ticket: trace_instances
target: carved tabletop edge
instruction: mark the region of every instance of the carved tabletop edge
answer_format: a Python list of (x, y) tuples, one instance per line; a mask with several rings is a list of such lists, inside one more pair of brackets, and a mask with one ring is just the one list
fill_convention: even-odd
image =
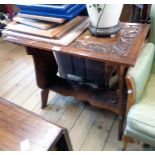
[(89, 54), (87, 50), (81, 50), (73, 47), (71, 43), (71, 46), (69, 48), (51, 44), (50, 43), (46, 43), (23, 38), (11, 36), (7, 36), (3, 38), (3, 40), (8, 41), (21, 46), (26, 47), (39, 48), (37, 49), (47, 50), (49, 52), (53, 52), (52, 48), (55, 47), (60, 47), (59, 50), (60, 51), (55, 50), (56, 52), (60, 52), (66, 54), (72, 55), (74, 56), (81, 57), (93, 60), (95, 60), (103, 62), (109, 62), (115, 64), (122, 65), (127, 67), (129, 66), (133, 66), (134, 64), (135, 63), (131, 60), (128, 60), (127, 62), (127, 58), (122, 59), (122, 61), (120, 61), (120, 56), (114, 55), (114, 56), (112, 59), (111, 57), (113, 54), (110, 55), (105, 53), (106, 54), (100, 53), (97, 55), (96, 56), (96, 52), (90, 52)]
[[(54, 48), (56, 49), (54, 51), (76, 56), (86, 58), (95, 60), (103, 62), (108, 62), (120, 65), (129, 66), (134, 66), (135, 62), (136, 59), (130, 54), (130, 56), (126, 55), (128, 56), (119, 55), (112, 53), (105, 53), (93, 51), (89, 52), (88, 50), (77, 48), (74, 47), (74, 43), (72, 43), (69, 45), (65, 47), (65, 46), (56, 45), (33, 40), (21, 38), (20, 37), (8, 36), (4, 36), (3, 39), (10, 42), (20, 45), (24, 46), (28, 46), (31, 47), (45, 50), (53, 52), (52, 51), (53, 47)], [(148, 25), (144, 24), (130, 23), (128, 24), (131, 25), (141, 25), (143, 28), (141, 32), (145, 31), (146, 34), (142, 33), (144, 35), (140, 35), (140, 38), (138, 37), (142, 42), (144, 41), (146, 36), (149, 29), (149, 25), (147, 24)], [(132, 50), (137, 52), (138, 53), (137, 51), (140, 47), (142, 43), (140, 41), (139, 44), (136, 48), (137, 49), (133, 50), (134, 48), (135, 47), (131, 48)], [(125, 23), (126, 26), (128, 23)], [(55, 48), (56, 47), (57, 47), (59, 48)], [(131, 52), (132, 54), (132, 51)], [(137, 54), (136, 55), (137, 57)]]
[[(114, 54), (122, 56), (126, 56), (129, 54), (130, 50), (134, 43), (135, 39), (139, 38), (140, 33), (141, 35), (141, 30), (145, 29), (146, 25), (142, 24), (132, 23), (121, 23), (121, 31), (114, 36), (114, 38), (106, 37), (96, 37), (91, 35), (88, 31), (82, 34), (81, 37), (77, 38), (73, 44), (76, 48), (83, 49), (85, 49), (89, 51), (94, 51), (103, 53), (107, 53)], [(149, 25), (146, 26), (149, 27)], [(108, 43), (107, 41), (108, 39)]]

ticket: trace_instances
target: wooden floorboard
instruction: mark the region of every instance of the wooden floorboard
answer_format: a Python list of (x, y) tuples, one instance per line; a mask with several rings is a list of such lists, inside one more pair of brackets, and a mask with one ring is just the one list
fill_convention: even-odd
[(27, 85), (26, 85), (24, 89), (19, 92), (15, 97), (11, 99), (11, 101), (19, 105), (22, 103), (23, 103), (34, 93), (38, 90), (38, 88), (34, 82), (34, 80), (32, 81)]
[[(16, 48), (17, 48), (17, 46), (7, 42), (4, 42), (1, 38), (0, 40), (0, 47), (1, 51), (2, 51), (4, 52), (0, 52), (0, 58), (4, 56), (8, 53), (10, 53), (10, 50), (12, 50)], [(6, 49), (7, 47), (7, 51)]]
[(62, 118), (61, 116), (57, 122), (59, 125), (66, 127), (69, 131), (72, 129), (80, 115), (81, 115), (86, 106), (87, 105), (83, 104), (84, 103), (73, 99), (72, 99), (68, 105), (62, 116)]
[(93, 125), (96, 119), (96, 118), (98, 111), (96, 108), (94, 111), (94, 108), (88, 105), (87, 108), (85, 108), (81, 115), (79, 117), (74, 126), (70, 132), (71, 142), (72, 140), (73, 149), (77, 151), (78, 149), (79, 151), (84, 141)]
[(35, 71), (33, 70), (31, 71), (26, 75), (25, 76), (24, 78), (23, 78), (11, 88), (12, 90), (6, 93), (6, 94), (3, 96), (9, 100), (11, 100), (17, 96), (22, 90), (24, 90), (27, 85), (33, 81), (34, 81), (35, 77), (33, 73)]
[(81, 150), (89, 151), (90, 150), (99, 151), (97, 150), (102, 150), (103, 147), (106, 141), (106, 139), (110, 131), (112, 125), (114, 121), (115, 116), (112, 113), (104, 111), (105, 110), (100, 110), (92, 127), (90, 130), (90, 131), (80, 149)]
[[(12, 102), (38, 114), (50, 121), (54, 122), (58, 124), (67, 128), (69, 133), (74, 150), (80, 150), (82, 151), (87, 150), (91, 151), (110, 150), (120, 150), (122, 146), (121, 142), (117, 140), (118, 124), (117, 117), (113, 114), (107, 111), (95, 108), (84, 102), (76, 100), (72, 97), (65, 97), (50, 91), (48, 102), (48, 106), (44, 109), (39, 108), (41, 105), (40, 90), (36, 85), (34, 68), (31, 56), (26, 55), (24, 48), (16, 45), (5, 42), (1, 39), (0, 40), (0, 96)], [(129, 146), (128, 150), (142, 150), (141, 146), (135, 145)]]
[(116, 116), (114, 123), (113, 121), (112, 127), (110, 131), (106, 142), (103, 148), (104, 151), (117, 151), (121, 150), (122, 144), (121, 142), (117, 140), (117, 135), (118, 129), (117, 131), (118, 125), (117, 117)]
[(26, 68), (25, 68), (22, 70), (21, 70), (19, 74), (17, 74), (13, 77), (12, 78), (12, 79), (5, 83), (6, 84), (1, 86), (0, 96), (4, 96), (8, 94), (6, 93), (9, 93), (13, 91), (14, 91), (14, 89), (18, 84), (22, 78), (24, 78), (28, 73), (32, 71), (32, 67), (30, 66)]
[(53, 122), (55, 122), (56, 123), (60, 118), (63, 114), (69, 102), (69, 98), (68, 97), (58, 96), (54, 96), (57, 98), (53, 100), (55, 101), (51, 100), (52, 104), (48, 105), (50, 106), (50, 110), (44, 115), (44, 119), (45, 118), (50, 121)]

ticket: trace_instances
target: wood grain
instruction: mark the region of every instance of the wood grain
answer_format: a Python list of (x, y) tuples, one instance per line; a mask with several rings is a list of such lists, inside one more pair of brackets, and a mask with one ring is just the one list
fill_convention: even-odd
[(20, 71), (20, 75), (18, 77), (17, 74), (13, 77), (12, 76), (12, 80), (8, 82), (7, 83), (7, 84), (1, 86), (2, 90), (0, 92), (0, 96), (5, 96), (3, 95), (9, 94), (8, 88), (10, 88), (11, 91), (12, 85), (14, 85), (22, 79), (22, 77), (29, 73), (31, 70), (32, 72), (32, 66), (28, 66), (30, 67), (26, 67)]
[[(108, 62), (114, 64), (129, 66), (134, 66), (137, 56), (142, 45), (148, 33), (150, 26), (147, 24), (137, 24), (141, 27), (140, 28), (133, 42), (128, 41), (128, 44), (130, 44), (128, 51), (128, 54), (125, 56), (106, 52), (106, 53), (101, 52), (97, 52), (93, 50), (89, 51), (91, 50), (86, 49), (76, 48), (76, 40), (80, 40), (79, 39), (78, 37), (75, 41), (68, 46), (64, 47), (60, 46), (59, 49), (60, 50), (54, 50), (59, 52), (61, 52), (60, 51), (65, 54), (69, 54), (74, 56), (81, 57), (85, 58), (99, 61), (104, 62)], [(6, 40), (24, 45), (24, 46), (28, 46), (35, 47), (41, 49), (45, 49), (49, 51), (50, 52), (54, 45), (48, 43), (44, 43), (40, 41), (31, 43), (33, 41), (32, 37), (30, 40), (26, 39), (18, 38), (19, 37), (12, 38), (14, 37), (8, 37), (8, 40), (6, 37)], [(102, 41), (104, 41), (106, 44), (109, 40), (109, 42), (114, 44), (114, 41), (115, 43), (118, 38), (119, 40), (120, 35), (116, 35), (116, 38), (103, 38)], [(133, 25), (138, 25), (134, 23), (121, 23), (124, 25), (128, 26)], [(122, 46), (118, 44), (117, 49), (120, 48), (120, 51), (123, 47)], [(90, 36), (85, 34), (85, 41), (87, 42), (87, 38), (86, 36)]]
[(95, 121), (94, 120), (94, 124), (90, 130), (89, 133), (86, 138), (83, 144), (80, 149), (80, 150), (87, 151), (93, 150), (95, 151), (102, 150), (103, 147), (106, 141), (107, 135), (108, 137), (108, 132), (106, 131), (110, 131), (110, 129), (114, 120), (114, 115), (100, 110)]
[[(24, 102), (20, 104), (20, 106), (28, 110), (32, 111), (37, 105), (38, 104), (41, 102), (40, 93), (40, 91), (38, 90), (36, 91)], [(31, 105), (32, 101), (34, 101), (35, 100), (36, 101), (32, 104)], [(18, 103), (21, 101), (16, 102)]]
[[(17, 104), (17, 105), (21, 105), (26, 103), (27, 100), (32, 97), (32, 93), (33, 94), (38, 90), (36, 84), (35, 86), (34, 81), (30, 82), (27, 86), (26, 84), (25, 88), (22, 88), (24, 89), (20, 91), (15, 97), (11, 98), (11, 101)], [(31, 103), (33, 102), (35, 104), (37, 101), (36, 97), (34, 100), (31, 100), (30, 104)], [(31, 111), (33, 110), (32, 108)], [(25, 107), (26, 109), (26, 106)]]
[(107, 136), (107, 140), (105, 144), (106, 145), (104, 145), (102, 150), (105, 151), (120, 151), (122, 147), (122, 141), (118, 141), (117, 138), (117, 132), (116, 128), (118, 128), (118, 119), (115, 118), (115, 120), (112, 125), (111, 130), (109, 133), (108, 138)]
[[(53, 149), (55, 145), (59, 142), (59, 139), (66, 131), (62, 128), (51, 123), (46, 121), (39, 116), (32, 113), (20, 107), (1, 98), (0, 99), (0, 114), (1, 112), (0, 119), (0, 146), (0, 150), (12, 150), (10, 151), (16, 150), (20, 150), (22, 149), (20, 145), (20, 143), (24, 141), (24, 140), (28, 140), (30, 145), (26, 150), (46, 150)], [(66, 146), (65, 144), (64, 147)]]
[[(3, 78), (5, 74), (6, 74), (15, 68), (23, 63), (24, 64), (25, 62), (25, 65), (28, 65), (30, 61), (29, 61), (30, 59), (25, 58), (27, 57), (20, 57), (22, 54), (22, 52), (25, 50), (21, 50), (24, 48), (19, 47), (21, 48), (17, 48), (17, 47), (11, 50), (9, 50), (8, 51), (4, 56), (0, 57), (0, 77), (2, 77)], [(8, 49), (10, 48), (4, 44), (3, 46), (5, 46), (5, 48), (8, 47)], [(3, 49), (0, 50), (3, 51)], [(7, 51), (6, 48), (5, 51)], [(5, 84), (5, 83), (6, 82), (2, 83)], [(19, 56), (20, 58), (19, 60)]]
[(80, 116), (76, 123), (75, 123), (74, 127), (70, 132), (71, 139), (73, 147), (75, 151), (79, 150), (85, 139), (91, 128), (92, 127), (95, 120), (97, 116), (97, 110), (95, 110), (91, 107), (87, 107)]
[(78, 25), (81, 24), (85, 19), (86, 21), (86, 17), (84, 16), (78, 16), (76, 17), (70, 21), (65, 24), (64, 27), (60, 28), (59, 31), (55, 36), (55, 37), (59, 39), (60, 38), (61, 38), (73, 29)]
[[(81, 114), (84, 110), (86, 106), (86, 105), (79, 101), (72, 98), (71, 97), (69, 101), (68, 99), (69, 105), (68, 103), (66, 108), (66, 105), (62, 107), (66, 109), (65, 110), (62, 116), (57, 120), (57, 124), (58, 124), (68, 129), (69, 132), (74, 126), (75, 121), (76, 123), (77, 118), (79, 118)], [(57, 105), (58, 107), (60, 106), (58, 105)]]
[(14, 86), (16, 87), (12, 87), (12, 90), (15, 90), (13, 92), (11, 91), (7, 92), (4, 96), (3, 94), (3, 98), (5, 95), (5, 97), (7, 100), (11, 100), (13, 98), (18, 94), (31, 82), (35, 79), (35, 75), (33, 74), (34, 72), (34, 70), (30, 70), (28, 74), (26, 74), (24, 78), (23, 78), (17, 83), (19, 84)]
[(34, 19), (46, 21), (58, 23), (64, 23), (66, 20), (63, 18), (47, 17), (48, 16), (39, 16), (35, 15), (23, 14), (18, 13), (18, 15), (17, 16), (31, 19)]
[(57, 98), (54, 104), (53, 104), (49, 107), (52, 108), (52, 111), (48, 111), (44, 116), (44, 118), (46, 118), (48, 120), (56, 123), (62, 116), (70, 101), (69, 102), (69, 98), (65, 97), (61, 96), (63, 97), (57, 97)]

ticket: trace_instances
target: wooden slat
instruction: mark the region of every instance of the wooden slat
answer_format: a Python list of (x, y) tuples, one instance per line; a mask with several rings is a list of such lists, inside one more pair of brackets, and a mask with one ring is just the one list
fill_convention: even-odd
[(54, 103), (57, 98), (58, 94), (57, 94), (54, 92), (50, 91), (49, 93), (48, 102), (49, 100), (49, 105), (43, 109), (41, 109), (41, 107), (40, 103), (36, 105), (34, 109), (33, 108), (33, 112), (34, 112), (42, 116), (45, 116), (48, 111), (53, 109), (51, 108), (50, 104), (54, 104)]
[(53, 102), (55, 103), (49, 106), (51, 106), (51, 110), (48, 111), (44, 117), (44, 118), (48, 120), (56, 123), (61, 116), (62, 116), (64, 112), (66, 107), (69, 103), (68, 101), (69, 99), (68, 97), (64, 97), (59, 95), (59, 96), (55, 102)]
[[(102, 150), (103, 147), (106, 141), (106, 139), (111, 128), (112, 124), (114, 120), (114, 115), (110, 113), (103, 110), (100, 110), (94, 123), (91, 129), (90, 130), (89, 134), (88, 134), (86, 139), (84, 143), (82, 145), (80, 149), (80, 150), (87, 151), (95, 151)], [(117, 131), (117, 126), (116, 129)]]
[(25, 77), (21, 79), (15, 86), (11, 87), (10, 91), (6, 92), (8, 93), (3, 96), (8, 100), (12, 100), (12, 98), (13, 98), (18, 94), (24, 89), (25, 89), (25, 88), (29, 83), (35, 79), (35, 77), (33, 73), (34, 73), (34, 70), (30, 71), (29, 71), (27, 75), (23, 76)]
[(75, 151), (79, 150), (83, 143), (91, 128), (96, 118), (98, 111), (93, 108), (94, 107), (88, 106), (87, 107), (80, 116), (76, 122), (74, 126), (70, 132), (71, 141), (73, 146), (73, 148)]
[(86, 106), (84, 103), (71, 98), (70, 104), (67, 107), (64, 113), (61, 118), (57, 121), (58, 124), (66, 128), (70, 131), (73, 128), (74, 124), (78, 118), (79, 118)]
[(21, 104), (22, 107), (27, 109), (28, 110), (32, 111), (38, 103), (41, 103), (40, 90), (39, 89), (31, 95), (25, 102)]
[(14, 86), (27, 74), (31, 71), (32, 71), (32, 66), (30, 66), (26, 68), (21, 71), (20, 74), (15, 75), (17, 76), (12, 77), (12, 79), (4, 85), (1, 87), (0, 96), (5, 96), (5, 93), (6, 95), (9, 91), (13, 91), (12, 88)]
[[(13, 70), (11, 69), (18, 65), (22, 63), (22, 62), (26, 62), (28, 65), (30, 61), (28, 61), (32, 59), (30, 56), (26, 56), (25, 50), (23, 52), (23, 48), (19, 47), (17, 48), (16, 48), (12, 50), (4, 56), (2, 57), (0, 57), (0, 76), (1, 76), (7, 73), (7, 72)], [(24, 55), (25, 53), (25, 56), (22, 55)]]
[[(9, 50), (12, 50), (18, 47), (14, 44), (8, 43), (10, 42), (5, 42), (1, 41), (3, 39), (0, 38), (1, 43), (0, 41), (0, 58), (4, 56), (8, 53), (11, 51)], [(6, 49), (6, 47), (7, 47), (7, 48)]]
[(24, 89), (19, 92), (16, 96), (11, 99), (12, 102), (18, 104), (19, 105), (25, 103), (23, 102), (27, 102), (25, 101), (30, 98), (32, 94), (36, 92), (38, 89), (37, 85), (36, 84), (35, 80), (34, 80), (28, 84)]
[(118, 121), (116, 118), (115, 121), (113, 124), (112, 128), (110, 132), (106, 143), (103, 148), (103, 151), (120, 151), (122, 147), (122, 142), (117, 140), (118, 126)]
[(23, 69), (27, 66), (27, 65), (28, 64), (23, 61), (24, 62), (19, 65), (11, 67), (10, 71), (7, 72), (7, 73), (0, 76), (0, 84), (1, 86), (7, 84), (5, 83), (12, 79), (12, 77), (13, 77), (17, 74)]
[(32, 60), (31, 56), (26, 55), (25, 49), (21, 47), (17, 47), (19, 48), (13, 48), (15, 49), (11, 50), (5, 55), (1, 57), (0, 58), (0, 66), (4, 64), (4, 63), (8, 63), (8, 62), (12, 64), (13, 65), (15, 65), (24, 61), (24, 60), (28, 60), (27, 63), (31, 58)]

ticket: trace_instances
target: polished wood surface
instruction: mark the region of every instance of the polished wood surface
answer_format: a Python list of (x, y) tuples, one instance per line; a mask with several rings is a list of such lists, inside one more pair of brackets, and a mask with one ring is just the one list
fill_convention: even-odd
[[(147, 35), (150, 27), (148, 24), (125, 23), (122, 23), (122, 29), (115, 37), (109, 38), (111, 37), (103, 38), (98, 38), (91, 36), (89, 32), (87, 31), (81, 36), (68, 46), (64, 47), (64, 46), (55, 45), (38, 41), (33, 42), (35, 41), (29, 39), (25, 39), (20, 37), (17, 37), (9, 36), (4, 39), (6, 40), (26, 46), (35, 47), (41, 49), (45, 49), (49, 51), (53, 50), (59, 52), (61, 52), (65, 54), (68, 54), (89, 59), (91, 59), (103, 62), (108, 62), (116, 64), (130, 66), (134, 66), (139, 50)], [(87, 43), (88, 41), (90, 44), (95, 41), (98, 45), (103, 44), (102, 51), (104, 52), (99, 52), (94, 49), (89, 50), (86, 46), (86, 48), (81, 48), (78, 46), (77, 48), (77, 42), (78, 44), (79, 40), (83, 40)], [(108, 52), (112, 50), (113, 48), (113, 52)], [(125, 55), (119, 53), (123, 53), (124, 51)], [(100, 51), (100, 49), (102, 47), (98, 47)], [(123, 28), (125, 28), (125, 32), (124, 30)], [(57, 47), (59, 48), (54, 48)]]
[(128, 95), (126, 107), (126, 115), (127, 115), (132, 105), (134, 104), (136, 96), (136, 90), (134, 82), (135, 81), (131, 78), (133, 77), (128, 76), (127, 75), (125, 79), (126, 81), (127, 87), (127, 91)]
[[(71, 146), (68, 135), (67, 131), (63, 128), (44, 120), (39, 116), (28, 111), (20, 107), (1, 98), (0, 99), (0, 146), (0, 150), (14, 151), (14, 150), (18, 151), (23, 150), (52, 150), (56, 147), (61, 150), (71, 150)], [(23, 142), (28, 140), (29, 144), (25, 144), (25, 146), (21, 146)]]
[[(101, 38), (97, 38), (93, 36), (87, 31), (77, 38), (74, 42), (69, 45), (65, 47), (61, 46), (55, 46), (55, 45), (21, 38), (10, 36), (5, 37), (5, 40), (26, 46), (27, 53), (33, 56), (35, 67), (37, 83), (40, 88), (43, 89), (41, 96), (42, 96), (42, 108), (45, 108), (48, 95), (48, 90), (52, 90), (61, 94), (68, 96), (73, 96), (78, 99), (82, 100), (87, 101), (92, 105), (101, 108), (109, 110), (115, 113), (119, 116), (119, 127), (118, 138), (121, 139), (123, 131), (124, 120), (125, 110), (125, 106), (123, 103), (123, 99), (125, 76), (125, 72), (128, 66), (134, 66), (137, 56), (142, 45), (148, 33), (149, 29), (149, 25), (145, 24), (126, 23), (122, 23), (122, 30), (113, 37)], [(116, 66), (116, 73), (118, 77), (118, 90), (113, 91), (109, 90), (105, 83), (105, 88), (100, 89), (96, 89), (71, 81), (58, 77), (55, 72), (58, 68), (55, 60), (52, 51), (73, 55), (79, 57), (95, 60), (110, 64)]]

